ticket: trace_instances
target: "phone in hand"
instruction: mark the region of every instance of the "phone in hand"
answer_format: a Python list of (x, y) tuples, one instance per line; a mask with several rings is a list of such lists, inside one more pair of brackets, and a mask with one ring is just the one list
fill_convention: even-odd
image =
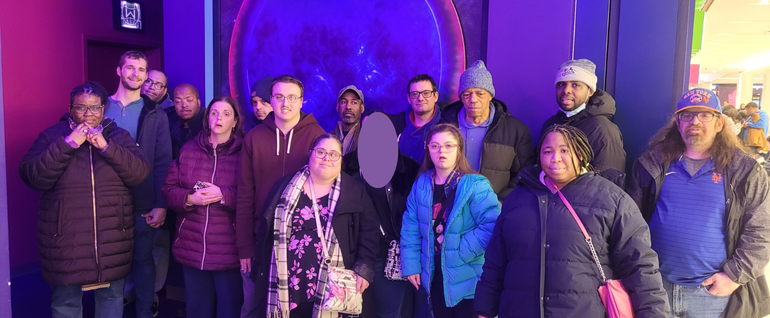
[(193, 190), (195, 191), (199, 191), (197, 190), (201, 189), (209, 187), (201, 181), (199, 181), (194, 185)]

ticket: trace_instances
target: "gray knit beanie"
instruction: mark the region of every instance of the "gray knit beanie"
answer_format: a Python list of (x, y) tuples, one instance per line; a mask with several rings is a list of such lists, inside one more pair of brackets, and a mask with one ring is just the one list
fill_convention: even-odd
[(487, 90), (494, 98), (495, 94), (495, 90), (493, 83), (492, 76), (485, 66), (484, 62), (480, 60), (477, 60), (467, 69), (463, 72), (460, 78), (458, 97), (461, 98), (462, 93), (469, 88), (481, 88)]

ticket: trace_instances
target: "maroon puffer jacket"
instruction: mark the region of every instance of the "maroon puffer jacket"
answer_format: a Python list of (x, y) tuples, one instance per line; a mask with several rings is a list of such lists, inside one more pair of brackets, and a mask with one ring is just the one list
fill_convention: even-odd
[(43, 278), (51, 285), (77, 285), (118, 280), (128, 276), (133, 254), (135, 217), (133, 210), (133, 201), (129, 187), (140, 184), (148, 175), (149, 167), (146, 157), (126, 130), (119, 128), (108, 118), (102, 122), (104, 138), (109, 142), (105, 153), (85, 142), (78, 148), (73, 148), (64, 140), (72, 131), (66, 119), (43, 131), (37, 138), (24, 157), (19, 167), (20, 176), (29, 187), (42, 192), (39, 204), (37, 240), (40, 254)]
[[(243, 137), (234, 135), (225, 143), (217, 145), (215, 152), (203, 130), (196, 138), (188, 142), (182, 147), (179, 159), (172, 163), (162, 191), (169, 207), (178, 214), (177, 221), (177, 236), (172, 247), (172, 251), (178, 262), (186, 266), (206, 270), (224, 270), (237, 269), (240, 265), (236, 246), (235, 223), (236, 190), (240, 165), (240, 153)], [(223, 201), (204, 206), (186, 206), (185, 202), (188, 195), (198, 181), (212, 183), (220, 188), (223, 195)]]

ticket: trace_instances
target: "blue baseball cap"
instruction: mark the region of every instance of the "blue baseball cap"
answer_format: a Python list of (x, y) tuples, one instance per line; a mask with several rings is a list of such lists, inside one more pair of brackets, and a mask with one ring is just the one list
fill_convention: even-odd
[(696, 88), (688, 91), (681, 97), (677, 103), (677, 109), (676, 113), (686, 110), (697, 108), (712, 110), (721, 114), (722, 112), (719, 99), (713, 91), (701, 88)]

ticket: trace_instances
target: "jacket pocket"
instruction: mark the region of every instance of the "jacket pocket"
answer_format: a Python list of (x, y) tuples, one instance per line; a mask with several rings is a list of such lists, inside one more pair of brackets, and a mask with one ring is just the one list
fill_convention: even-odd
[(60, 236), (62, 234), (63, 228), (63, 224), (64, 206), (63, 201), (60, 200), (58, 203), (57, 220), (57, 230), (55, 234), (54, 233), (54, 237)]
[(118, 218), (118, 227), (121, 231), (125, 231), (125, 216), (124, 211), (123, 198), (119, 196), (118, 204), (117, 209), (116, 207)]
[(186, 218), (183, 218), (177, 231), (177, 237), (174, 242), (174, 244), (176, 244), (180, 238), (182, 233), (182, 228), (186, 220)]

